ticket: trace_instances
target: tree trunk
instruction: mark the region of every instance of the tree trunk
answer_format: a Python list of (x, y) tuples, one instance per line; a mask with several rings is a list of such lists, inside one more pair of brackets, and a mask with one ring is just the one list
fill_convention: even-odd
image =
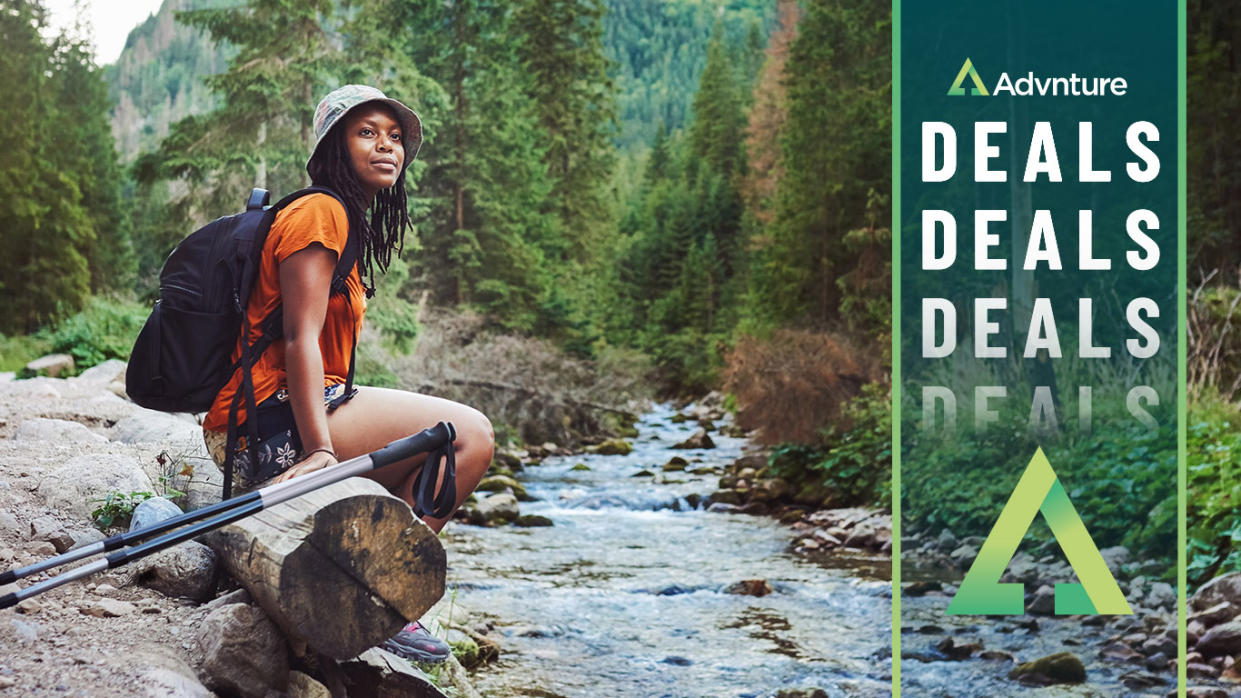
[(351, 658), (396, 634), (408, 620), (417, 619), (444, 594), (447, 557), (437, 537), (405, 504), (372, 480), (351, 478), (270, 508), (205, 536), (203, 540), (218, 553), (228, 569), (287, 635), (302, 641), (321, 654), (340, 659)]

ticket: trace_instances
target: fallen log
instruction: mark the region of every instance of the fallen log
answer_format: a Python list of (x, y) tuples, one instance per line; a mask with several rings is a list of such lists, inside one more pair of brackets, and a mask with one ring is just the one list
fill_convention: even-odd
[(447, 556), (434, 532), (414, 515), (410, 507), (372, 480), (352, 477), (278, 505), (201, 537), (217, 553), (229, 572), (290, 638), (303, 642), (320, 654), (339, 659), (351, 658), (395, 635), (409, 619), (417, 619), (444, 595)]

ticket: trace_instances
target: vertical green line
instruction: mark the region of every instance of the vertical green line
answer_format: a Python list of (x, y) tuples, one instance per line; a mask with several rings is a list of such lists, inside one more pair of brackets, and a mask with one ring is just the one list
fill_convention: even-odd
[(893, 0), (892, 19), (892, 215), (891, 231), (893, 255), (892, 270), (892, 314), (891, 323), (892, 345), (891, 352), (892, 374), (892, 474), (891, 478), (892, 554), (892, 617), (891, 621), (892, 647), (892, 695), (896, 698), (900, 696), (901, 639), (900, 635), (901, 533), (900, 469), (901, 461), (901, 382), (900, 357), (901, 333), (901, 170), (901, 0)]
[(1177, 159), (1178, 303), (1177, 353), (1178, 373), (1177, 481), (1178, 521), (1177, 529), (1178, 645), (1177, 678), (1178, 696), (1184, 698), (1186, 694), (1187, 618), (1187, 440), (1187, 167), (1186, 121), (1187, 105), (1187, 47), (1186, 0), (1178, 0), (1177, 6), (1178, 54), (1177, 81)]

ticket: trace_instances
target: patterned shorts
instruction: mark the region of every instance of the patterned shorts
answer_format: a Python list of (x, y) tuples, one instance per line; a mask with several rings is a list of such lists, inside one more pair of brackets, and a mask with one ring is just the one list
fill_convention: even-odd
[[(287, 390), (283, 388), (257, 405), (258, 419), (258, 446), (255, 459), (238, 458), (239, 468), (234, 473), (234, 488), (239, 492), (244, 492), (277, 476), (301, 460), (303, 447), (296, 426)], [(227, 457), (227, 431), (204, 430), (204, 442), (213, 460), (223, 473)], [(344, 384), (335, 384), (324, 388), (324, 405), (331, 411), (354, 396), (357, 390), (346, 396)], [(247, 436), (241, 435), (238, 446), (245, 452)], [(238, 434), (245, 434), (247, 425), (243, 424), (238, 427)]]

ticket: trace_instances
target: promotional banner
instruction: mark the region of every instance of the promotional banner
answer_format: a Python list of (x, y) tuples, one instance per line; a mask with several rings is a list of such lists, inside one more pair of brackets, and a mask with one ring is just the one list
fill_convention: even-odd
[(1007, 695), (1020, 684), (1082, 683), (1106, 696), (1175, 689), (1178, 651), (1178, 408), (1184, 397), (1178, 370), (1182, 199), (1178, 199), (1179, 24), (1176, 3), (963, 3), (901, 2), (893, 9), (897, 35), (894, 100), (899, 352), (899, 588), (894, 689), (917, 695)]

